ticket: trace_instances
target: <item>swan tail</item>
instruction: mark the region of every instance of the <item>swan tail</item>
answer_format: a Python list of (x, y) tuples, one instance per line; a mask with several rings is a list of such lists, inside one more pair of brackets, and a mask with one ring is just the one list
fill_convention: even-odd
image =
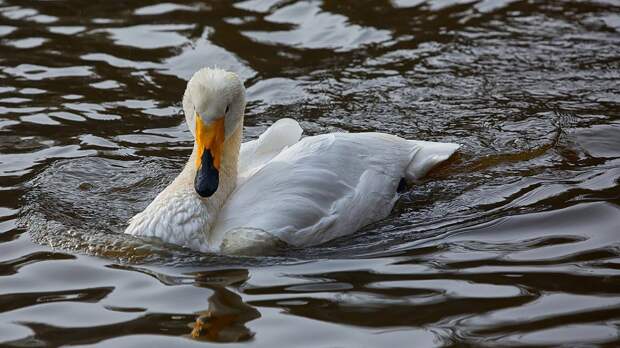
[(414, 148), (413, 156), (406, 170), (405, 177), (407, 181), (414, 182), (424, 177), (433, 167), (449, 158), (461, 145), (453, 143), (446, 143), (412, 140), (407, 140)]

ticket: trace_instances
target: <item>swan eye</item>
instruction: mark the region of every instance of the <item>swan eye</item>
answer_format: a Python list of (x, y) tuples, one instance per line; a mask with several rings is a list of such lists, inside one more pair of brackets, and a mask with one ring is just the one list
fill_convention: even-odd
[(225, 110), (225, 114), (227, 114), (229, 110), (230, 105), (227, 105)]

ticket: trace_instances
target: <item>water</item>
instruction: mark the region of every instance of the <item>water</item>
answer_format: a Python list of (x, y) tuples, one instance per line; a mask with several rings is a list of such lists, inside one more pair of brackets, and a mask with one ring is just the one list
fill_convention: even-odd
[[(182, 3), (53, 1), (35, 2), (0, 0), (0, 347), (53, 347), (68, 345), (107, 347), (202, 346), (237, 341), (239, 345), (328, 347), (395, 346), (620, 346), (620, 5), (617, 1), (579, 2), (411, 0), (302, 2), (265, 0)], [(462, 143), (461, 152), (404, 195), (390, 216), (352, 236), (313, 248), (281, 251), (266, 257), (228, 257), (205, 254), (120, 234), (128, 218), (143, 208), (179, 172), (191, 150), (192, 139), (184, 123), (180, 102), (187, 78), (205, 64), (235, 70), (245, 81), (249, 100), (244, 137), (251, 140), (281, 116), (296, 118), (309, 135), (335, 131), (382, 131), (408, 138)]]

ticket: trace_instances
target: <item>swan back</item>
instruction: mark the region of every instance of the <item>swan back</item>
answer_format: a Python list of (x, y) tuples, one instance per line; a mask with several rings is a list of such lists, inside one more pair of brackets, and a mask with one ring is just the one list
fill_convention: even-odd
[[(244, 245), (236, 239), (249, 235), (248, 231), (260, 231), (268, 233), (289, 244), (296, 246), (307, 246), (316, 245), (353, 232), (370, 223), (386, 217), (390, 212), (398, 196), (396, 190), (402, 178), (409, 177), (409, 172), (417, 174), (428, 171), (434, 159), (445, 158), (459, 147), (455, 144), (444, 144), (409, 141), (395, 136), (377, 133), (334, 133), (305, 138), (276, 156), (234, 191), (221, 210), (211, 233), (209, 242), (214, 248)], [(428, 146), (437, 146), (434, 151), (424, 150)], [(422, 170), (417, 171), (412, 167), (422, 165)], [(235, 239), (234, 244), (227, 239)], [(248, 246), (256, 242), (250, 240)], [(418, 179), (417, 175), (409, 179)]]

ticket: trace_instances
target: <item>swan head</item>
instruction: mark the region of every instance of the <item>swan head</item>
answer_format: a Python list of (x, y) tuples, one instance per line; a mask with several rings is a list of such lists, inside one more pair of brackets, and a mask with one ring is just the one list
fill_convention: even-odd
[(224, 149), (224, 143), (235, 131), (238, 127), (242, 127), (245, 104), (245, 90), (242, 83), (236, 74), (219, 69), (203, 68), (195, 73), (188, 83), (183, 99), (183, 107), (187, 124), (195, 139), (194, 149), (197, 153), (195, 159), (196, 174), (194, 184), (195, 191), (202, 197), (209, 197), (216, 192), (219, 184), (219, 173), (222, 156)]

